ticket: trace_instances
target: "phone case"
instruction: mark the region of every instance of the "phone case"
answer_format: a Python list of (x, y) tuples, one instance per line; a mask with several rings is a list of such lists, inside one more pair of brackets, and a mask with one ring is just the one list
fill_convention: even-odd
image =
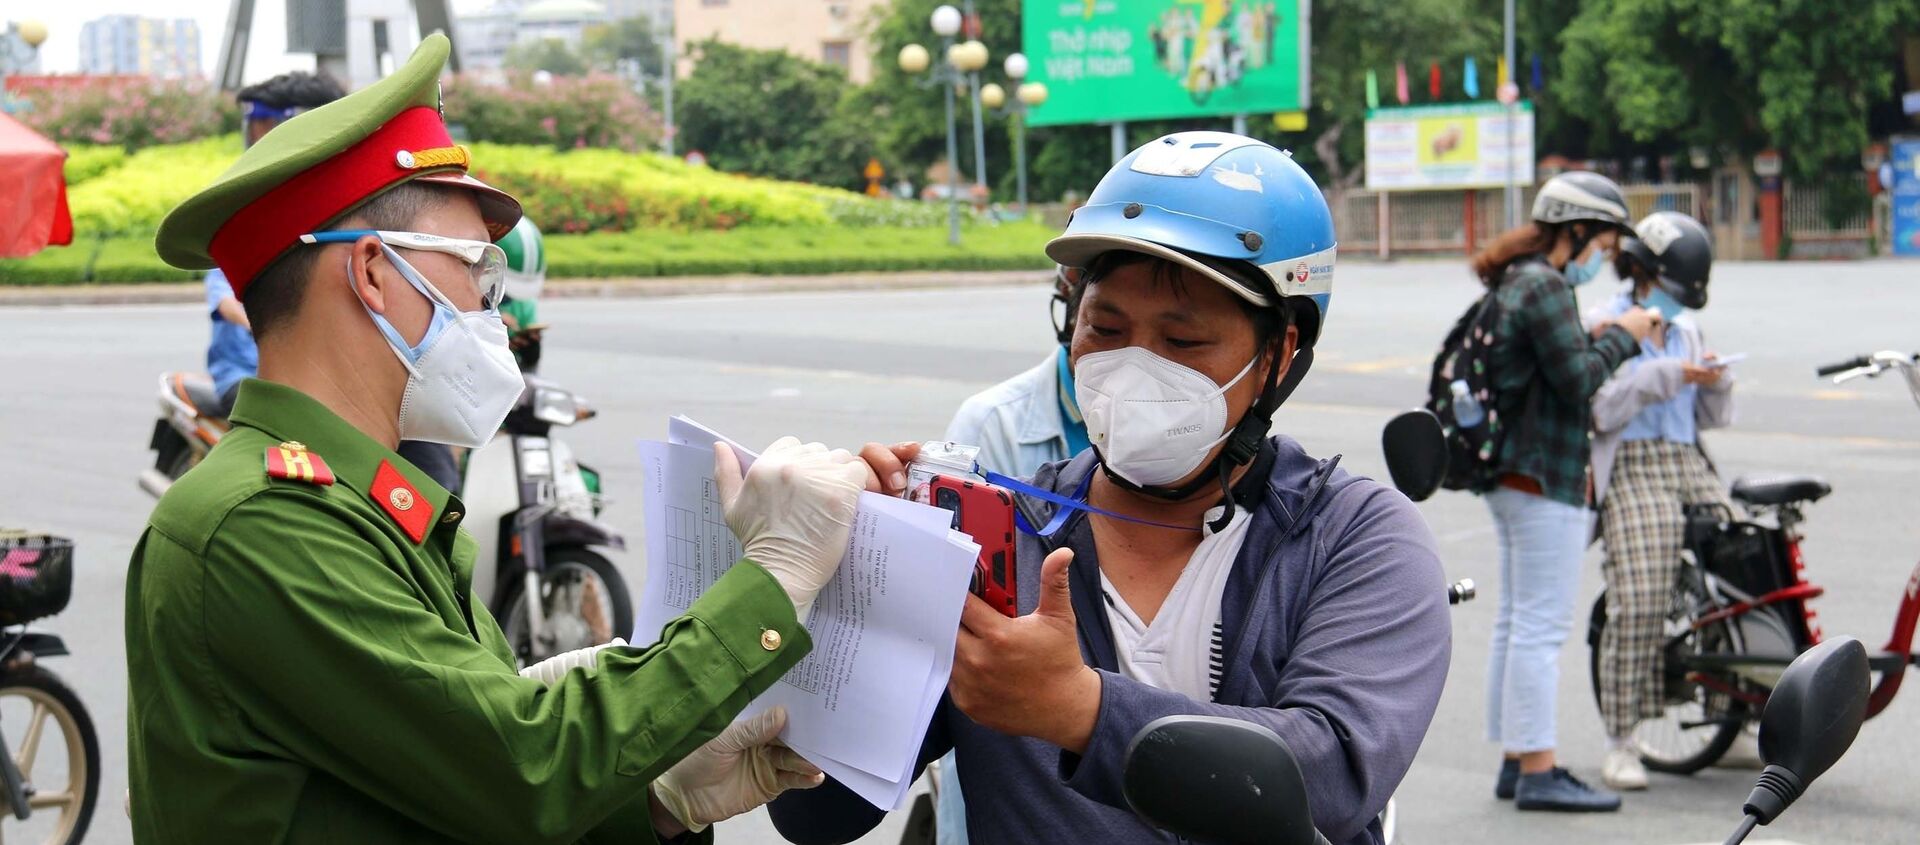
[(967, 534), (981, 547), (971, 590), (1005, 616), (1018, 616), (1014, 505), (1010, 492), (988, 483), (941, 475), (933, 478), (929, 485), (933, 505), (954, 512), (953, 527)]

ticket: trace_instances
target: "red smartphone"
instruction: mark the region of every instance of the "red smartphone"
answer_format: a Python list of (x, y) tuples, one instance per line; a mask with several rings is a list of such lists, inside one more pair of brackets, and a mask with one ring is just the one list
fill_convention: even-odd
[(1015, 552), (1015, 516), (1013, 499), (1005, 489), (983, 482), (941, 475), (930, 482), (932, 505), (953, 512), (952, 527), (968, 535), (981, 547), (970, 591), (986, 601), (1002, 614), (1010, 618), (1018, 615)]

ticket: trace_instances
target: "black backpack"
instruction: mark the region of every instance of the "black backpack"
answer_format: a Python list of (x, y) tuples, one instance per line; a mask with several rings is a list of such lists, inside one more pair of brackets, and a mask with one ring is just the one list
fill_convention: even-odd
[[(1506, 432), (1498, 410), (1503, 405), (1493, 383), (1489, 359), (1500, 314), (1496, 291), (1491, 290), (1459, 316), (1432, 363), (1427, 407), (1440, 421), (1450, 455), (1442, 485), (1445, 489), (1477, 491), (1490, 488), (1498, 478), (1497, 464)], [(1474, 426), (1463, 426), (1457, 417), (1452, 386), (1455, 381), (1463, 381), (1470, 395), (1480, 403), (1482, 420)]]

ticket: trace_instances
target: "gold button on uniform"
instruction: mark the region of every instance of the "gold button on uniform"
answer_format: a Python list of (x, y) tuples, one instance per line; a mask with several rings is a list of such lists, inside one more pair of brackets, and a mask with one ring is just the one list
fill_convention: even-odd
[(414, 504), (414, 496), (412, 492), (404, 488), (396, 488), (390, 491), (389, 498), (390, 504), (396, 509), (402, 511), (410, 510)]
[(443, 524), (451, 525), (457, 522), (463, 514), (459, 511), (455, 510), (445, 514), (442, 520)]
[(769, 629), (764, 629), (760, 639), (760, 643), (763, 648), (768, 651), (775, 651), (782, 645), (782, 636), (777, 630)]

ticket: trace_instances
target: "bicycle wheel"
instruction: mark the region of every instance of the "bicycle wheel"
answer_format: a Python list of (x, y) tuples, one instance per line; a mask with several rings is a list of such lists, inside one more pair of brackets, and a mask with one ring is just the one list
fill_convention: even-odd
[[(7, 748), (24, 780), (30, 817), (17, 819), (4, 789), (0, 789), (0, 841), (71, 845), (82, 841), (97, 802), (99, 790), (99, 743), (90, 717), (75, 693), (54, 675), (38, 665), (0, 676), (0, 728), (4, 728)], [(58, 741), (58, 748), (50, 747), (50, 741)]]
[[(1671, 608), (1665, 621), (1664, 704), (1661, 715), (1640, 721), (1632, 736), (1643, 763), (1650, 770), (1673, 774), (1692, 774), (1717, 762), (1734, 743), (1750, 712), (1746, 704), (1724, 693), (1712, 690), (1689, 678), (1686, 659), (1693, 655), (1744, 653), (1743, 645), (1733, 630), (1724, 621), (1694, 629), (1691, 622), (1712, 604), (1683, 578), (1675, 583)], [(1601, 691), (1599, 669), (1601, 636), (1607, 623), (1605, 592), (1597, 599), (1589, 618), (1590, 679), (1597, 706)], [(1739, 685), (1738, 679), (1724, 678), (1727, 683)]]
[(634, 614), (626, 585), (614, 565), (604, 557), (587, 549), (568, 546), (549, 548), (541, 584), (543, 621), (546, 627), (541, 643), (530, 639), (526, 603), (520, 578), (513, 583), (504, 606), (503, 633), (526, 666), (561, 653), (606, 642), (616, 636), (631, 636)]

